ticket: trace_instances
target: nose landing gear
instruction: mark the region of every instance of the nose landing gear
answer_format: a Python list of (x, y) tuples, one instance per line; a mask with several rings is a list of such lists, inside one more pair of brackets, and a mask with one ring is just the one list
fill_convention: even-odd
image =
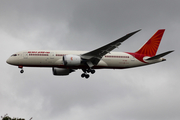
[(21, 71), (20, 69), (20, 73), (24, 73), (24, 72), (23, 68)]
[(17, 67), (21, 69), (20, 72), (20, 73), (24, 73), (23, 66), (19, 66)]

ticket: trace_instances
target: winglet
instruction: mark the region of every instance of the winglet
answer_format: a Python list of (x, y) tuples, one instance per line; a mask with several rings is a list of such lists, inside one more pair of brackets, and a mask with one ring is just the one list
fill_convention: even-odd
[(120, 39), (120, 43), (123, 42), (132, 36), (136, 33), (142, 30), (140, 28), (139, 30), (132, 32), (126, 35), (121, 38), (120, 38), (113, 42), (118, 42)]
[(138, 30), (132, 33), (134, 33), (134, 34), (142, 30), (143, 29), (140, 29)]
[(140, 29), (136, 31), (130, 33), (123, 37), (128, 37), (128, 38), (135, 34), (136, 33), (142, 30)]

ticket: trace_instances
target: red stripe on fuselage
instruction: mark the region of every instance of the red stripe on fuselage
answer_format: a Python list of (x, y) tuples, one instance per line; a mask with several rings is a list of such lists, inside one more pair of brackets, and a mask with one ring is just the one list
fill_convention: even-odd
[(142, 59), (146, 56), (142, 54), (134, 53), (126, 52), (126, 53), (131, 55), (140, 61), (144, 63), (148, 63), (146, 62)]

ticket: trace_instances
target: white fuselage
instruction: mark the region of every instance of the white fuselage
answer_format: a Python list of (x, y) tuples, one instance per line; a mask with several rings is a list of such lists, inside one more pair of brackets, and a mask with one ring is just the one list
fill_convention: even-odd
[(17, 66), (21, 69), (19, 73), (24, 73), (23, 67), (51, 67), (52, 69), (53, 75), (57, 75), (60, 76), (64, 75), (68, 75), (78, 69), (80, 69), (84, 72), (81, 75), (82, 78), (89, 78), (89, 73), (94, 74), (95, 72), (94, 68), (95, 69), (104, 69), (102, 68), (111, 69), (120, 69), (136, 67), (140, 66), (147, 65), (163, 61), (166, 59), (162, 58), (162, 57), (174, 51), (169, 51), (156, 55), (161, 39), (165, 30), (164, 29), (160, 29), (137, 51), (133, 53), (129, 52), (110, 52), (119, 46), (123, 42), (136, 33), (140, 31), (140, 30), (135, 31), (128, 34), (110, 43), (91, 51), (64, 51), (42, 50), (30, 50), (18, 52), (12, 55), (11, 56), (6, 62), (9, 64)]
[[(9, 64), (18, 66), (37, 67), (50, 67), (69, 68), (80, 69), (85, 67), (87, 67), (82, 65), (76, 66), (65, 66), (63, 62), (63, 56), (68, 54), (75, 55), (80, 55), (85, 53), (88, 51), (62, 51), (44, 50), (30, 50), (26, 51), (22, 51), (12, 55), (7, 61)], [(134, 56), (131, 54), (124, 52), (112, 52), (109, 54), (107, 54), (104, 56), (102, 58), (96, 66), (93, 66), (94, 69), (106, 68), (115, 69), (119, 69), (128, 68), (146, 65), (163, 61), (163, 59), (161, 58), (157, 60), (150, 61), (144, 60), (139, 60)], [(143, 58), (149, 58), (145, 56), (144, 56)]]

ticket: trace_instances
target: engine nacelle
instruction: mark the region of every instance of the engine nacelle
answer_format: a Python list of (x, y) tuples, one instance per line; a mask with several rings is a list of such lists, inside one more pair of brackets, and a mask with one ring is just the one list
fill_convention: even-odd
[(64, 55), (63, 58), (64, 65), (69, 66), (77, 66), (81, 64), (81, 57), (76, 55)]
[(69, 73), (74, 72), (74, 70), (66, 68), (59, 68), (53, 67), (52, 69), (53, 75), (57, 75), (61, 76), (65, 75), (69, 75)]

